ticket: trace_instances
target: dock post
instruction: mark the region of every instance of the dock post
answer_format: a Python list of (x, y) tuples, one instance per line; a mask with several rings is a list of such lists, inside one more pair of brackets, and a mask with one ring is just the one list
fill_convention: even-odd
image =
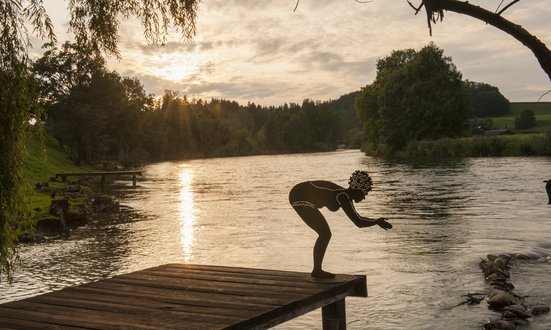
[(346, 318), (345, 299), (343, 298), (331, 304), (322, 307), (322, 316), (323, 330), (346, 330)]
[(136, 174), (133, 174), (132, 177), (133, 183), (133, 187), (136, 187)]

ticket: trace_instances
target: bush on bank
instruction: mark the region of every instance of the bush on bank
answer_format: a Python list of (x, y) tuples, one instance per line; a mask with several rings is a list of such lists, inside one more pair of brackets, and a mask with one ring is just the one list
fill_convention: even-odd
[(385, 157), (412, 158), (445, 158), (468, 157), (491, 157), (514, 156), (551, 156), (551, 131), (544, 134), (515, 135), (501, 136), (476, 136), (464, 138), (445, 138), (437, 140), (429, 140), (413, 141), (409, 142), (403, 150), (393, 152), (388, 148), (383, 145), (374, 146), (367, 143), (362, 146), (362, 150), (367, 154), (373, 156)]

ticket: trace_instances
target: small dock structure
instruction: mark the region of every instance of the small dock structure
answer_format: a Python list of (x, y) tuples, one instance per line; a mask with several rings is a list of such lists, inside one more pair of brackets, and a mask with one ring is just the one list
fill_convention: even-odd
[(103, 190), (105, 182), (105, 178), (108, 176), (119, 176), (128, 175), (132, 176), (133, 186), (136, 187), (136, 176), (142, 176), (142, 171), (137, 170), (133, 171), (105, 171), (83, 172), (59, 173), (55, 173), (55, 178), (61, 177), (63, 183), (67, 181), (67, 177), (72, 176), (101, 176), (101, 186)]
[(56, 291), (0, 305), (0, 329), (209, 329), (267, 329), (322, 307), (322, 329), (346, 329), (345, 297), (367, 297), (366, 277), (362, 275), (337, 275), (338, 282), (324, 283), (309, 281), (307, 273), (261, 269), (189, 264), (168, 264)]

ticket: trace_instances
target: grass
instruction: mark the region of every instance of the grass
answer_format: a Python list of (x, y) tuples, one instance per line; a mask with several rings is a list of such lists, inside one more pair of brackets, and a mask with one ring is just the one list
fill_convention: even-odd
[(438, 158), (461, 157), (485, 157), (516, 156), (551, 156), (551, 132), (544, 134), (521, 134), (501, 136), (477, 136), (465, 138), (458, 138), (454, 139), (446, 138), (434, 141), (412, 141), (398, 156), (405, 158)]
[(544, 132), (551, 129), (551, 102), (511, 102), (511, 114), (506, 116), (491, 117), (494, 129), (515, 129), (515, 118), (522, 110), (527, 109), (532, 110), (536, 116), (537, 124), (535, 131), (540, 132)]
[(87, 166), (76, 166), (70, 159), (67, 152), (51, 137), (46, 134), (42, 140), (38, 134), (33, 134), (28, 139), (26, 145), (27, 153), (24, 165), (23, 172), (25, 179), (28, 184), (27, 191), (27, 196), (29, 197), (31, 206), (36, 211), (38, 215), (47, 213), (52, 199), (50, 195), (38, 192), (34, 188), (37, 183), (48, 183), (51, 188), (61, 188), (67, 186), (63, 183), (54, 181), (50, 181), (50, 178), (61, 172), (74, 172), (89, 171), (94, 168)]

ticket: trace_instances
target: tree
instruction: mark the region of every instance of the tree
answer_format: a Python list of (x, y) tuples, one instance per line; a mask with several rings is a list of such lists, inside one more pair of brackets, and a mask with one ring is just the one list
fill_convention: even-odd
[(432, 24), (443, 20), (444, 16), (444, 11), (450, 11), (469, 16), (480, 20), (510, 35), (531, 50), (543, 70), (548, 76), (551, 82), (551, 52), (543, 42), (523, 28), (520, 24), (516, 24), (506, 19), (501, 15), (509, 8), (521, 0), (512, 0), (502, 8), (501, 7), (504, 1), (500, 1), (500, 6), (494, 11), (489, 10), (473, 4), (468, 1), (448, 0), (420, 0), (420, 4), (416, 7), (408, 0), (409, 5), (415, 10), (416, 14), (420, 12), (424, 6), (429, 31), (432, 35)]
[(536, 126), (536, 119), (535, 115), (533, 111), (529, 109), (524, 109), (516, 116), (515, 121), (515, 127), (518, 129), (528, 129)]
[(356, 101), (356, 108), (359, 117), (366, 129), (367, 140), (372, 146), (372, 151), (379, 153), (395, 152), (404, 148), (409, 141), (459, 136), (466, 126), (469, 115), (469, 110), (461, 79), (461, 75), (449, 57), (445, 57), (442, 50), (431, 43), (418, 52), (411, 50), (394, 51), (391, 55), (378, 61), (377, 66), (378, 70), (376, 78), (373, 84), (366, 86)]
[(510, 111), (510, 102), (502, 95), (497, 87), (482, 83), (469, 81), (467, 80), (465, 84), (469, 98), (471, 110), (471, 115), (474, 117), (487, 117), (507, 115)]
[[(23, 184), (22, 174), (23, 146), (29, 120), (38, 114), (36, 108), (37, 95), (29, 72), (30, 68), (27, 45), (30, 45), (27, 27), (32, 27), (34, 35), (56, 42), (51, 21), (41, 1), (21, 0), (0, 0), (0, 12), (2, 16), (0, 23), (0, 101), (0, 154), (0, 276), (3, 272), (11, 280), (12, 271), (17, 259), (17, 247), (16, 243), (18, 223), (25, 217), (27, 207), (22, 203), (21, 188)], [(153, 44), (162, 44), (171, 26), (177, 27), (185, 38), (191, 38), (195, 33), (195, 21), (199, 0), (147, 0), (137, 1), (113, 0), (111, 1), (67, 1), (71, 17), (69, 25), (78, 45), (89, 47), (95, 51), (118, 55), (119, 27), (119, 20), (123, 18), (136, 17), (142, 22), (146, 39)]]

